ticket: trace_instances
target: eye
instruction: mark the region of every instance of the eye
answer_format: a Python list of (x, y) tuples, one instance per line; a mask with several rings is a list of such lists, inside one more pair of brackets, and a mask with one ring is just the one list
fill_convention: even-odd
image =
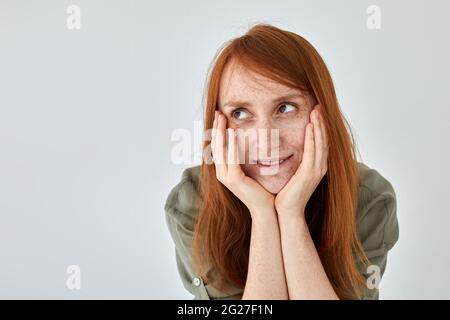
[(297, 109), (298, 108), (294, 105), (290, 103), (283, 103), (279, 108), (279, 109), (281, 113), (285, 113), (293, 111)]
[(232, 111), (231, 115), (234, 119), (241, 120), (246, 119), (248, 117), (248, 113), (244, 110), (242, 109), (239, 109)]

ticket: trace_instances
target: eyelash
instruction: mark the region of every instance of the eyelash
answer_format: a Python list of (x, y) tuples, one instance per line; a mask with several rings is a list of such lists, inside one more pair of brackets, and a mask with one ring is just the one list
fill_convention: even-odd
[[(238, 119), (234, 117), (233, 116), (236, 111), (246, 111), (245, 108), (241, 108), (239, 107), (230, 111), (230, 117), (234, 119), (233, 120), (241, 121), (246, 119)], [(279, 110), (281, 106), (286, 105), (291, 105), (295, 107), (298, 111), (298, 107), (297, 104), (290, 102), (284, 102), (280, 104), (279, 103), (278, 110)]]

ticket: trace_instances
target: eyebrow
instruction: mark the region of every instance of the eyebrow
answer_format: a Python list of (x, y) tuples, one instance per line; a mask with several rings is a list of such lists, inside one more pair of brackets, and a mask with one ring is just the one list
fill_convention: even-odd
[[(289, 94), (278, 97), (272, 100), (272, 103), (276, 104), (282, 102), (286, 100), (289, 100), (297, 98), (305, 98), (304, 94), (298, 93), (291, 93), (293, 94)], [(243, 101), (236, 101), (233, 100), (229, 101), (223, 105), (223, 108), (232, 107), (250, 107), (253, 105), (249, 102)]]

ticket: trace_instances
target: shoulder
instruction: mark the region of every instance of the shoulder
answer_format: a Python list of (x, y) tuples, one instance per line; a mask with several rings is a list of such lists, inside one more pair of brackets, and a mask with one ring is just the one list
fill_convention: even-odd
[[(391, 182), (387, 179), (378, 171), (361, 162), (358, 162), (359, 176), (360, 174), (359, 184), (357, 210), (357, 220), (358, 230), (363, 239), (373, 230), (368, 230), (372, 227), (383, 225), (383, 230), (388, 229), (386, 236), (391, 238), (385, 239), (389, 248), (397, 240), (398, 234), (398, 228), (396, 216), (397, 202), (395, 190)], [(182, 172), (180, 181), (174, 186), (167, 197), (165, 208), (168, 215), (176, 220), (181, 220), (189, 226), (192, 230), (195, 217), (199, 208), (198, 203), (201, 165), (185, 168)]]
[(184, 286), (187, 290), (195, 296), (194, 300), (201, 299), (238, 299), (241, 289), (232, 287), (234, 294), (228, 295), (218, 291), (217, 289), (206, 283), (196, 271), (193, 264), (191, 253), (196, 218), (199, 208), (200, 192), (199, 194), (201, 165), (191, 167), (187, 168), (182, 172), (180, 181), (176, 184), (168, 194), (165, 206), (166, 220), (169, 230), (175, 243), (177, 267)]
[(165, 203), (165, 211), (168, 218), (174, 218), (175, 220), (182, 219), (187, 223), (190, 224), (190, 228), (193, 229), (193, 225), (192, 225), (194, 217), (199, 207), (198, 202), (200, 173), (201, 165), (190, 167), (183, 170), (180, 181), (170, 190)]
[[(358, 198), (358, 205), (356, 221), (358, 235), (366, 255), (370, 262), (369, 266), (365, 265), (357, 258), (357, 266), (360, 272), (372, 285), (379, 282), (383, 276), (386, 269), (388, 252), (395, 245), (399, 238), (399, 227), (397, 217), (397, 200), (394, 188), (390, 181), (374, 168), (371, 168), (364, 163), (358, 162), (360, 176)], [(373, 288), (365, 286), (363, 288), (363, 299), (379, 299), (379, 292), (378, 287)]]
[(397, 200), (394, 188), (390, 181), (384, 177), (381, 173), (361, 162), (358, 162), (360, 176), (358, 196), (357, 218), (357, 225), (360, 238), (368, 256), (373, 256), (385, 253), (392, 248), (398, 239), (399, 233), (397, 217)]
[(175, 254), (178, 271), (184, 286), (190, 293), (194, 295), (194, 299), (209, 299), (205, 286), (201, 277), (198, 276), (194, 267), (191, 255), (192, 241), (194, 235), (195, 221), (195, 215), (198, 206), (195, 200), (198, 192), (198, 178), (200, 170), (200, 166), (185, 169), (182, 174), (179, 182), (170, 190), (165, 203), (165, 217), (167, 225), (175, 245)]
[(379, 172), (375, 169), (370, 167), (362, 162), (358, 162), (358, 166), (360, 175), (360, 179), (359, 183), (360, 189), (366, 195), (382, 195), (387, 197), (391, 197), (395, 198), (395, 191), (392, 184)]

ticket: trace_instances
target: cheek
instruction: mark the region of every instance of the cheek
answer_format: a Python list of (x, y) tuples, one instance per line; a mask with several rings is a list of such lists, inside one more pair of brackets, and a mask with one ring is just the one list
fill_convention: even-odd
[(281, 139), (281, 148), (286, 147), (288, 146), (292, 148), (299, 149), (299, 150), (303, 148), (304, 140), (304, 133), (299, 131), (289, 131), (291, 132), (286, 132)]
[(284, 146), (293, 148), (299, 151), (303, 150), (304, 143), (305, 139), (305, 132), (306, 126), (308, 122), (308, 119), (302, 118), (301, 119), (297, 119), (290, 124), (291, 125), (285, 127), (281, 132), (281, 139), (280, 137), (282, 147)]
[[(258, 130), (252, 127), (248, 126), (237, 125), (234, 129), (237, 129), (238, 137), (237, 141), (238, 143), (239, 154), (241, 159), (241, 163), (249, 164), (250, 158), (253, 159), (257, 157), (257, 140)], [(245, 159), (243, 158), (245, 155)]]

